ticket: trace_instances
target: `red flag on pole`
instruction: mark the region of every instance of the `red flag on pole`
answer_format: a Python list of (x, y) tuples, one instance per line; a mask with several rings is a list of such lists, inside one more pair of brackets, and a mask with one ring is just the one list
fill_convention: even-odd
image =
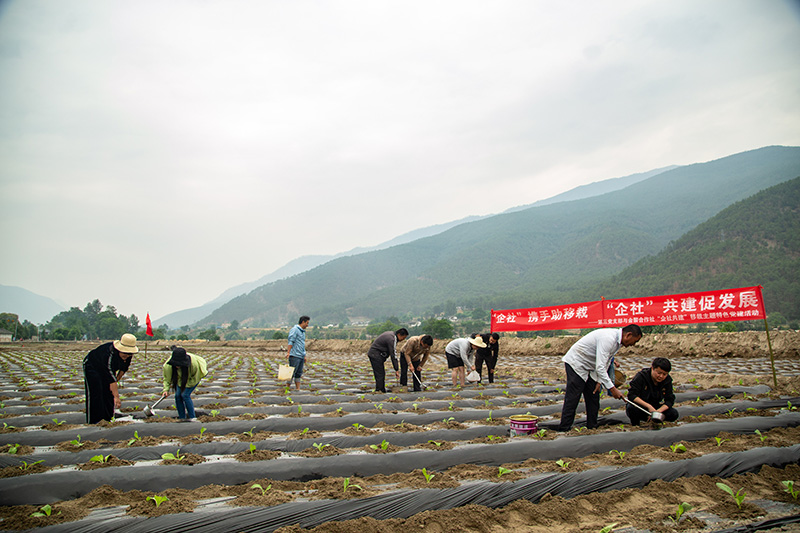
[(153, 333), (151, 320), (148, 311), (146, 318), (146, 333), (148, 336), (153, 337), (154, 335)]

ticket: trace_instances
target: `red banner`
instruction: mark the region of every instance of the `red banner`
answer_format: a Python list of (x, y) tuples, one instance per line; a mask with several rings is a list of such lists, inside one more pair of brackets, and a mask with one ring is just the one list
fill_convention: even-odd
[(621, 327), (633, 323), (644, 326), (652, 325), (753, 320), (766, 318), (760, 286), (754, 287), (650, 297), (611, 300), (547, 307), (491, 311), (491, 332), (511, 331), (577, 329), (608, 327)]
[(148, 311), (146, 318), (146, 335), (150, 336), (150, 337), (154, 336), (152, 328), (152, 325), (150, 317)]

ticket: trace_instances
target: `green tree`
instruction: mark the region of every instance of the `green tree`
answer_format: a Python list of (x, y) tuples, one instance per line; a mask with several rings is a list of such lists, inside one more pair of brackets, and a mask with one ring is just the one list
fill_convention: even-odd
[(198, 338), (211, 341), (216, 341), (221, 340), (219, 336), (216, 332), (216, 328), (210, 328), (203, 331), (198, 334)]
[(452, 323), (449, 320), (432, 318), (431, 319), (425, 320), (422, 325), (422, 331), (432, 336), (437, 339), (447, 339), (452, 338), (454, 330)]

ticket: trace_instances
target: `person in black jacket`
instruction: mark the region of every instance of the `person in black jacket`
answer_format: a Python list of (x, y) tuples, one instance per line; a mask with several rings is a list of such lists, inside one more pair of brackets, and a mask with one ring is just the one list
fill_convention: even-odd
[(129, 368), (131, 360), (133, 354), (138, 352), (136, 337), (132, 334), (126, 333), (117, 341), (105, 343), (90, 351), (83, 360), (83, 366), (85, 386), (85, 397), (86, 419), (87, 423), (92, 424), (105, 420), (110, 421), (114, 416), (116, 408), (121, 408), (121, 403), (118, 388), (118, 382)]
[[(639, 371), (630, 382), (628, 400), (635, 403), (650, 412), (660, 412), (664, 414), (664, 419), (671, 422), (677, 420), (679, 413), (673, 406), (675, 399), (672, 379), (669, 375), (671, 364), (667, 358), (658, 357), (653, 360), (650, 368), (645, 368)], [(643, 421), (648, 420), (647, 414), (632, 406), (626, 405), (626, 413), (633, 426), (638, 426)]]
[(494, 373), (499, 351), (499, 333), (492, 333), (490, 334), (481, 334), (482, 339), (487, 346), (484, 348), (477, 348), (476, 353), (475, 362), (476, 370), (481, 377), (482, 382), (482, 371), (483, 363), (486, 363), (489, 384), (494, 382)]
[(399, 367), (396, 352), (396, 344), (406, 339), (408, 332), (406, 328), (401, 328), (396, 331), (387, 331), (381, 334), (374, 340), (369, 349), (367, 354), (372, 368), (376, 384), (375, 387), (376, 392), (391, 392), (391, 390), (387, 390), (385, 386), (385, 361), (390, 358), (395, 372), (396, 378), (399, 379), (400, 375)]

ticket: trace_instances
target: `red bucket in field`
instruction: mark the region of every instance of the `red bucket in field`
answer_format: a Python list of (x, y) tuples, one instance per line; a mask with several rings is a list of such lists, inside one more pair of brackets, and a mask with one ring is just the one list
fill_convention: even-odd
[(511, 437), (522, 434), (529, 434), (535, 432), (537, 429), (537, 423), (538, 417), (534, 415), (513, 415), (509, 417), (510, 419), (510, 433)]

